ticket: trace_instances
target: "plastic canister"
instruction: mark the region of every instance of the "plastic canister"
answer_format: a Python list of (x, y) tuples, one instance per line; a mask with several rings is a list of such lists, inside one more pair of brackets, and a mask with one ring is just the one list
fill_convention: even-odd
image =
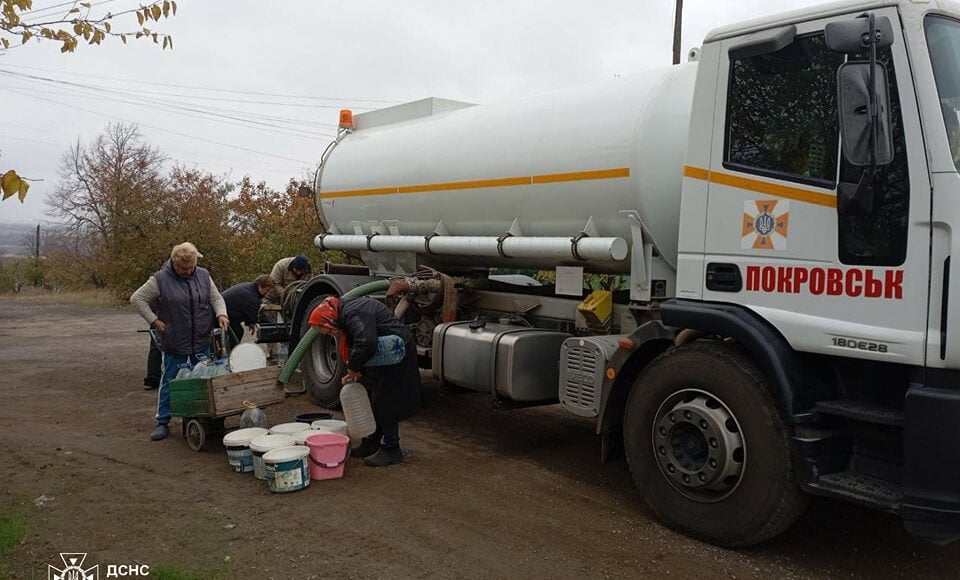
[(370, 435), (376, 431), (376, 424), (366, 389), (361, 383), (351, 382), (343, 386), (339, 396), (349, 433), (350, 438), (358, 439)]
[(267, 429), (255, 427), (234, 430), (223, 437), (223, 444), (226, 448), (229, 464), (233, 470), (239, 473), (253, 472), (253, 458), (249, 446), (251, 441), (268, 433)]
[(303, 430), (309, 429), (311, 428), (310, 424), (299, 422), (291, 422), (287, 423), (281, 423), (270, 428), (270, 434), (279, 434), (294, 435)]
[(311, 451), (305, 446), (296, 445), (277, 448), (267, 452), (262, 456), (268, 489), (272, 492), (281, 493), (300, 490), (308, 486), (310, 481), (308, 457)]
[(290, 446), (294, 445), (293, 436), (282, 434), (267, 434), (252, 440), (249, 445), (253, 460), (254, 476), (258, 479), (266, 479), (264, 468), (263, 459), (264, 454), (274, 449)]
[(347, 424), (344, 420), (330, 419), (318, 420), (311, 423), (312, 429), (316, 431), (335, 433), (341, 434), (349, 437), (349, 433)]

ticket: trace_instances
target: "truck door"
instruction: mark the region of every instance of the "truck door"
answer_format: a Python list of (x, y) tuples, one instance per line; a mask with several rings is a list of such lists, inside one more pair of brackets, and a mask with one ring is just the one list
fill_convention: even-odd
[[(793, 36), (785, 47), (766, 53), (738, 50), (751, 37), (735, 36), (721, 40), (716, 99), (717, 106), (708, 168), (685, 167), (685, 176), (708, 180), (705, 226), (703, 300), (744, 304), (775, 326), (795, 350), (919, 365), (923, 364), (928, 288), (930, 186), (916, 103), (897, 11), (890, 8), (874, 11), (892, 20), (895, 38), (892, 46), (878, 50), (878, 59), (888, 70), (895, 150), (893, 162), (879, 171), (871, 206), (858, 213), (837, 211), (837, 187), (840, 182), (857, 183), (862, 169), (848, 164), (841, 153), (837, 114), (837, 68), (846, 57), (827, 48), (822, 31), (827, 21), (854, 18), (851, 14), (758, 33), (774, 37)], [(738, 269), (742, 276), (741, 284), (730, 284), (730, 269)]]

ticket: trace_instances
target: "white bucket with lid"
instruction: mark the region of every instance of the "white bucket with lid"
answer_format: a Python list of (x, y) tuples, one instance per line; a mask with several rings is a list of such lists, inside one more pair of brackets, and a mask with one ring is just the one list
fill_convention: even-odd
[(228, 457), (228, 463), (235, 472), (242, 473), (252, 472), (254, 470), (252, 454), (249, 447), (251, 441), (268, 433), (267, 429), (255, 427), (236, 430), (226, 434), (223, 438), (223, 444), (226, 449)]
[(300, 490), (308, 486), (310, 482), (309, 462), (308, 457), (311, 451), (305, 446), (296, 445), (274, 449), (264, 454), (262, 458), (268, 487), (273, 493), (282, 493)]
[(263, 458), (264, 454), (274, 449), (290, 446), (294, 444), (293, 437), (289, 435), (279, 434), (267, 434), (259, 437), (251, 441), (249, 446), (251, 451), (253, 461), (254, 475), (257, 479), (266, 479), (266, 475), (264, 469)]
[(306, 445), (306, 438), (313, 434), (317, 433), (318, 431), (311, 428), (302, 430), (292, 435), (295, 445)]
[(345, 421), (333, 419), (327, 419), (323, 420), (319, 420), (311, 422), (311, 427), (316, 431), (341, 434), (349, 437), (348, 427)]
[(291, 422), (289, 423), (281, 423), (270, 428), (270, 433), (273, 434), (295, 435), (301, 431), (312, 428), (310, 424), (299, 422)]

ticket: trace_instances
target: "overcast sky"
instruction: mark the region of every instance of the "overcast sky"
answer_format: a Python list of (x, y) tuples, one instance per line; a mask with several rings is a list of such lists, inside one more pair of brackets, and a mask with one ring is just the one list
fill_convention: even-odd
[[(59, 162), (72, 142), (90, 143), (111, 122), (135, 122), (147, 141), (174, 161), (238, 181), (245, 175), (281, 189), (291, 177), (305, 177), (335, 133), (339, 108), (350, 108), (357, 112), (433, 96), (477, 103), (499, 102), (564, 87), (607, 79), (671, 64), (674, 0), (597, 0), (590, 2), (562, 0), (410, 0), (402, 3), (383, 0), (258, 0), (179, 0), (177, 16), (148, 27), (174, 36), (174, 50), (163, 50), (151, 43), (109, 39), (99, 46), (80, 46), (75, 54), (60, 54), (59, 43), (33, 41), (0, 53), (0, 171), (13, 168), (34, 182), (24, 205), (13, 199), (0, 202), (0, 222), (36, 222), (44, 219), (44, 196), (57, 185)], [(682, 42), (684, 55), (714, 27), (821, 3), (817, 0), (685, 0)], [(140, 5), (136, 0), (94, 0), (94, 10), (122, 11)], [(37, 18), (62, 12), (42, 9), (63, 4), (65, 0), (33, 0)], [(134, 29), (136, 21), (128, 16), (114, 21), (113, 31)]]

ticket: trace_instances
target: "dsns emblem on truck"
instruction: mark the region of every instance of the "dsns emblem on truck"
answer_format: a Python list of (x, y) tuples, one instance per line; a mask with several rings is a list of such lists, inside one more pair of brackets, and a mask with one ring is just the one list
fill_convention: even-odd
[(775, 250), (785, 250), (787, 245), (789, 210), (789, 200), (749, 200), (744, 202), (741, 248), (746, 249)]

